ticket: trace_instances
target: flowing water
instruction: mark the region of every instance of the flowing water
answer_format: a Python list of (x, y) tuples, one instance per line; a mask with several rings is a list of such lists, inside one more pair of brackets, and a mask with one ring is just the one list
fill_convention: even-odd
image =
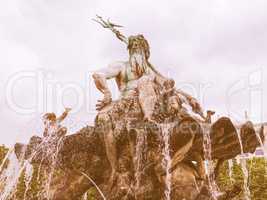
[(249, 177), (249, 172), (248, 172), (246, 159), (241, 158), (240, 163), (244, 178), (244, 198), (245, 200), (249, 200), (251, 199), (250, 196), (251, 196), (248, 183)]
[(33, 175), (33, 167), (26, 159), (25, 164), (25, 172), (24, 181), (26, 189), (25, 188), (24, 196), (24, 200), (27, 200), (27, 193), (30, 187), (30, 185)]
[(203, 130), (203, 140), (204, 158), (205, 170), (208, 182), (210, 192), (214, 200), (217, 200), (219, 195), (220, 195), (219, 189), (216, 183), (214, 175), (214, 168), (212, 160), (211, 150), (211, 146), (210, 129), (210, 124), (202, 124)]
[[(6, 200), (10, 198), (14, 198), (18, 184), (20, 183), (20, 178), (24, 172), (24, 185), (25, 183), (24, 200), (28, 199), (27, 198), (27, 191), (29, 190), (33, 175), (34, 169), (32, 165), (30, 164), (32, 160), (36, 156), (40, 156), (38, 153), (42, 152), (42, 156), (41, 160), (49, 160), (49, 168), (46, 172), (46, 177), (43, 181), (42, 186), (42, 190), (39, 194), (39, 200), (46, 199), (51, 199), (52, 197), (50, 193), (50, 187), (55, 168), (56, 168), (57, 157), (62, 143), (62, 138), (57, 137), (57, 133), (58, 129), (55, 127), (48, 127), (48, 136), (43, 138), (42, 142), (38, 146), (35, 151), (31, 154), (27, 160), (24, 159), (26, 148), (23, 148), (21, 152), (21, 158), (17, 158), (14, 149), (10, 149), (6, 156), (2, 162), (0, 168), (0, 200)], [(42, 162), (39, 167), (40, 171), (42, 167)]]
[(87, 192), (83, 195), (82, 200), (88, 200), (88, 193)]
[(170, 130), (173, 126), (172, 124), (166, 123), (160, 125), (161, 133), (162, 133), (163, 145), (162, 153), (163, 155), (162, 166), (164, 167), (166, 175), (165, 180), (165, 189), (164, 193), (165, 197), (166, 200), (170, 200), (171, 198), (171, 175), (170, 171), (171, 169), (171, 165), (170, 146)]
[(240, 129), (237, 129), (237, 134), (240, 146), (241, 151), (240, 164), (243, 174), (244, 179), (243, 181), (244, 197), (245, 200), (250, 200), (251, 198), (250, 199), (251, 194), (250, 196), (250, 191), (248, 182), (249, 178), (249, 172), (248, 172), (246, 159), (242, 156), (244, 153), (242, 141), (240, 131)]
[[(262, 150), (264, 154), (264, 158), (267, 159), (267, 153), (266, 149), (264, 145), (264, 140), (263, 142), (260, 135), (261, 127), (257, 127), (259, 128), (255, 128), (255, 131), (256, 135), (261, 147), (261, 151)], [(263, 130), (265, 135), (265, 131), (267, 127), (263, 127), (264, 129)]]
[(21, 164), (16, 156), (14, 152), (14, 150), (12, 150), (7, 156), (7, 166), (2, 172), (0, 178), (1, 187), (0, 200), (5, 200), (10, 196), (14, 194), (14, 190), (16, 187), (16, 185), (21, 174)]
[(144, 164), (146, 159), (147, 145), (147, 135), (144, 133), (140, 133), (142, 134), (137, 134), (136, 142), (135, 155), (134, 161), (135, 165), (135, 175), (136, 185), (136, 189), (139, 189), (141, 184), (142, 176), (144, 173), (143, 168), (144, 170)]
[[(263, 142), (260, 136), (261, 127), (257, 127), (259, 128), (255, 128), (256, 135), (261, 147), (261, 149), (263, 153), (263, 155), (265, 159), (265, 175), (267, 172), (267, 150), (264, 144), (265, 142), (264, 140)], [(263, 126), (263, 131), (266, 138), (266, 132), (265, 132), (267, 127)]]
[[(80, 173), (87, 178), (94, 186), (97, 190), (103, 199), (104, 200), (106, 200), (106, 198), (101, 190), (98, 186), (92, 179), (93, 178), (91, 178), (86, 174), (82, 172)], [(86, 192), (83, 197), (83, 200), (87, 200), (88, 192)]]
[(232, 159), (228, 160), (228, 170), (229, 176), (231, 183), (234, 183), (233, 172), (233, 164), (234, 164)]
[[(166, 176), (165, 177), (165, 186), (164, 195), (166, 200), (170, 200), (171, 198), (171, 175), (170, 170), (171, 166), (170, 145), (170, 140), (169, 142), (170, 136), (170, 130), (174, 125), (170, 123), (161, 123), (163, 124), (158, 124), (159, 130), (161, 130), (162, 145), (162, 154), (163, 158), (162, 161), (162, 165), (165, 171)], [(146, 159), (147, 145), (147, 138), (146, 134), (137, 134), (135, 154), (135, 159), (134, 157), (135, 165), (135, 174), (136, 186), (137, 190), (140, 187), (141, 183), (144, 166), (142, 165), (144, 164)]]

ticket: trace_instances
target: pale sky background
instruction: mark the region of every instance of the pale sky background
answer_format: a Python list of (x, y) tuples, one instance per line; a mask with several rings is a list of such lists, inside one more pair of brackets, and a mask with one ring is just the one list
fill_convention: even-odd
[[(82, 0), (0, 0), (0, 121), (1, 125), (0, 144), (11, 145), (17, 141), (25, 142), (34, 134), (41, 134), (42, 126), (40, 118), (44, 111), (54, 111), (59, 114), (65, 106), (75, 107), (66, 123), (71, 134), (87, 124), (92, 124), (95, 115), (94, 106), (97, 98), (101, 97), (90, 80), (90, 72), (107, 66), (110, 62), (127, 59), (127, 51), (125, 45), (116, 39), (114, 35), (91, 20), (96, 13), (125, 26), (121, 31), (126, 35), (142, 33), (150, 43), (151, 49), (151, 62), (164, 74), (170, 76), (176, 80), (177, 85), (198, 98), (205, 109), (215, 109), (219, 116), (228, 115), (235, 121), (244, 121), (244, 111), (247, 110), (251, 119), (256, 122), (267, 121), (267, 109), (264, 103), (267, 99), (267, 87), (266, 83), (267, 73), (267, 0), (207, 0), (197, 1), (193, 0), (159, 1), (151, 0), (119, 1), (109, 0), (103, 1)], [(12, 106), (12, 102), (23, 108), (29, 108), (34, 112), (22, 114), (21, 109)], [(21, 77), (26, 73), (39, 74), (39, 78), (27, 77)], [(16, 74), (19, 78), (13, 85), (11, 81)], [(62, 95), (64, 106), (59, 98)], [(115, 91), (114, 83), (110, 83)], [(76, 105), (78, 100), (82, 106)], [(10, 89), (13, 89), (10, 97)]]

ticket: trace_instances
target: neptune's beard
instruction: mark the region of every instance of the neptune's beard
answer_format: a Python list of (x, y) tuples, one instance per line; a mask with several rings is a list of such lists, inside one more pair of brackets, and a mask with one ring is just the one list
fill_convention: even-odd
[(148, 63), (142, 50), (136, 50), (133, 52), (131, 52), (129, 61), (132, 68), (132, 71), (135, 71), (137, 75), (141, 77), (143, 75), (146, 73), (147, 73), (148, 69)]

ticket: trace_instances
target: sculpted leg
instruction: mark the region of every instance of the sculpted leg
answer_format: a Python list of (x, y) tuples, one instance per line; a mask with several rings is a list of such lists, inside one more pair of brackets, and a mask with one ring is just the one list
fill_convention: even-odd
[(155, 91), (154, 84), (152, 77), (148, 76), (144, 76), (138, 80), (139, 101), (140, 104), (144, 115), (144, 119), (149, 120), (151, 119), (155, 105), (155, 104), (157, 100), (157, 95)]
[(113, 131), (111, 130), (110, 130), (104, 134), (104, 138), (106, 149), (107, 156), (111, 165), (112, 169), (112, 170), (116, 171), (117, 167), (117, 158), (116, 143), (115, 139), (113, 135)]

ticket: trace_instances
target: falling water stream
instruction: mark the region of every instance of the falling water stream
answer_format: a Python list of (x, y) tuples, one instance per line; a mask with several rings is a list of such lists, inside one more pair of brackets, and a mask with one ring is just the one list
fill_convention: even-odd
[(248, 172), (246, 159), (241, 156), (244, 154), (243, 145), (239, 127), (237, 130), (237, 134), (240, 145), (241, 152), (240, 163), (241, 168), (243, 173), (244, 179), (243, 183), (244, 193), (244, 199), (246, 200), (250, 200), (250, 198), (251, 200), (250, 195), (251, 197), (248, 183), (249, 177), (249, 172)]
[[(22, 174), (24, 173), (24, 181), (25, 185), (24, 200), (28, 199), (27, 198), (27, 191), (29, 190), (32, 179), (34, 169), (30, 163), (34, 157), (38, 155), (38, 153), (43, 152), (43, 158), (40, 160), (48, 159), (50, 164), (49, 169), (47, 173), (47, 177), (44, 181), (43, 186), (38, 198), (41, 200), (44, 199), (51, 199), (52, 197), (50, 193), (50, 187), (52, 179), (56, 165), (58, 153), (61, 147), (62, 142), (62, 138), (57, 137), (56, 132), (57, 134), (58, 129), (52, 128), (48, 130), (49, 136), (43, 138), (42, 142), (38, 146), (34, 152), (29, 156), (28, 160), (24, 160), (24, 156), (27, 148), (23, 148), (21, 152), (21, 158), (18, 159), (15, 153), (14, 149), (9, 150), (6, 156), (2, 162), (0, 168), (0, 200), (6, 200), (10, 198), (14, 198), (15, 193), (18, 185), (20, 181), (19, 180)], [(41, 165), (40, 163), (39, 169), (41, 169)]]
[[(86, 173), (81, 172), (81, 174), (87, 178), (95, 187), (103, 199), (104, 200), (106, 200), (106, 198), (101, 190), (98, 186), (93, 180), (93, 179), (89, 177)], [(87, 200), (88, 192), (86, 192), (83, 197), (83, 200)]]
[[(171, 123), (161, 123), (163, 124), (158, 124), (159, 129), (161, 133), (160, 137), (162, 141), (162, 154), (163, 158), (162, 161), (162, 165), (165, 171), (166, 176), (165, 177), (165, 184), (164, 195), (166, 200), (170, 200), (171, 198), (171, 175), (170, 171), (171, 167), (170, 144), (170, 130), (174, 125)], [(136, 188), (138, 189), (140, 186), (141, 181), (144, 168), (143, 163), (145, 162), (146, 158), (146, 153), (144, 153), (148, 150), (146, 149), (147, 145), (147, 135), (145, 134), (137, 134), (136, 144), (136, 148), (135, 151), (136, 151), (134, 160), (135, 162), (135, 172)]]
[(88, 192), (87, 192), (83, 195), (82, 200), (88, 200)]
[(234, 164), (232, 159), (231, 159), (229, 160), (228, 161), (228, 169), (229, 177), (232, 184), (234, 182), (233, 173), (233, 164)]
[(26, 198), (28, 190), (29, 190), (31, 181), (33, 176), (33, 167), (26, 159), (25, 164), (25, 175), (24, 180), (26, 188), (24, 194), (24, 200), (28, 200)]
[(210, 192), (214, 200), (217, 200), (219, 195), (220, 195), (219, 189), (216, 183), (214, 175), (214, 168), (212, 160), (211, 150), (211, 146), (210, 129), (210, 124), (208, 124), (204, 123), (203, 125), (202, 123), (203, 131), (203, 140), (204, 158), (205, 170), (208, 182)]
[(145, 134), (137, 134), (136, 143), (135, 156), (134, 160), (135, 166), (135, 172), (136, 188), (138, 189), (140, 188), (142, 176), (144, 172), (144, 165), (143, 165), (145, 161), (146, 157), (146, 153), (144, 153), (148, 150), (146, 150), (147, 144), (147, 135)]
[(242, 158), (241, 157), (240, 163), (241, 167), (244, 177), (244, 196), (245, 200), (249, 200), (251, 199), (250, 196), (251, 196), (248, 183), (249, 176), (249, 172), (248, 172), (246, 159)]
[(162, 152), (163, 156), (162, 165), (164, 167), (166, 175), (165, 180), (165, 189), (164, 193), (165, 197), (166, 200), (170, 200), (171, 198), (171, 172), (170, 174), (171, 165), (170, 146), (170, 130), (173, 126), (173, 124), (167, 123), (162, 123), (164, 124), (160, 124), (161, 134), (162, 132), (163, 146)]
[[(264, 140), (263, 142), (260, 135), (261, 127), (256, 129), (255, 128), (255, 132), (258, 140), (260, 144), (262, 150), (264, 154), (264, 158), (267, 159), (267, 153), (266, 149), (264, 145)], [(264, 132), (267, 127), (263, 127), (264, 128), (263, 130)], [(264, 134), (265, 136), (265, 133)]]
[[(263, 142), (260, 135), (261, 129), (262, 127), (259, 127), (256, 129), (255, 130), (256, 135), (261, 147), (261, 149), (263, 153), (263, 155), (265, 159), (265, 174), (267, 174), (267, 150), (265, 146), (264, 145), (264, 140)], [(266, 138), (266, 132), (265, 132), (267, 127), (263, 126), (263, 128), (264, 133), (263, 133), (265, 136)]]
[(7, 155), (8, 163), (6, 168), (4, 169), (3, 170), (0, 177), (0, 183), (2, 184), (4, 184), (0, 186), (4, 188), (1, 189), (0, 197), (0, 200), (6, 200), (9, 196), (13, 194), (18, 181), (21, 174), (21, 164), (15, 154), (14, 150), (13, 150), (9, 152), (9, 155)]

